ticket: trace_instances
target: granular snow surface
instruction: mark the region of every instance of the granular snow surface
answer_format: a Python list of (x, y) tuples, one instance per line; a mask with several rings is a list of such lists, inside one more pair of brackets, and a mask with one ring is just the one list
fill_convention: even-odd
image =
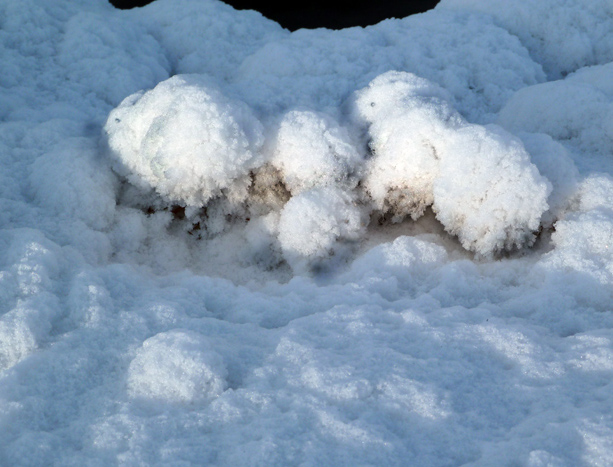
[(608, 0), (443, 0), (434, 11), (365, 28), (287, 31), (253, 11), (237, 11), (217, 0), (158, 0), (144, 8), (118, 12), (104, 0), (2, 0), (0, 10), (0, 466), (32, 466), (602, 466), (613, 466), (613, 4)]

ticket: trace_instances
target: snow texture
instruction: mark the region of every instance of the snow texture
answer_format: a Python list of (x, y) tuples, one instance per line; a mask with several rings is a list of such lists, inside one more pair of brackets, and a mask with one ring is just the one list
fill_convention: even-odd
[(118, 12), (104, 0), (3, 0), (0, 9), (0, 329), (0, 465), (264, 465), (601, 466), (613, 464), (613, 14), (608, 0), (446, 0), (427, 13), (363, 28), (287, 31), (253, 11), (237, 11), (216, 0), (158, 0), (143, 8)]
[(548, 207), (546, 200), (550, 190), (546, 182), (531, 163), (529, 155), (518, 140), (498, 127), (470, 125), (445, 101), (443, 90), (413, 75), (396, 72), (389, 72), (375, 79), (366, 90), (360, 91), (356, 104), (358, 116), (370, 124), (370, 145), (373, 155), (365, 184), (379, 210), (392, 215), (392, 220), (398, 221), (408, 214), (415, 220), (422, 215), (426, 207), (432, 205), (437, 217), (447, 231), (458, 236), (463, 246), (482, 255), (531, 244), (542, 214)]
[(200, 334), (194, 334), (179, 330), (174, 330), (169, 332), (160, 333), (146, 340), (130, 364), (128, 372), (128, 394), (133, 397), (171, 402), (187, 403), (216, 398), (224, 391), (226, 370), (220, 357), (207, 344)]
[(261, 124), (244, 105), (230, 101), (217, 90), (196, 77), (183, 75), (174, 77), (161, 83), (148, 93), (132, 95), (124, 100), (110, 115), (104, 130), (108, 135), (108, 146), (122, 166), (118, 169), (135, 185), (153, 189), (170, 202), (194, 206), (204, 205), (212, 198), (245, 178), (258, 161), (257, 152), (263, 141)]
[(439, 4), (438, 9), (455, 9), (486, 13), (494, 18), (494, 22), (518, 37), (534, 58), (543, 68), (551, 78), (560, 78), (583, 67), (609, 63), (613, 58), (613, 32), (609, 26), (613, 12), (613, 4), (607, 0), (549, 0), (545, 2), (530, 2), (519, 0), (494, 0), (490, 1), (476, 0), (444, 0)]

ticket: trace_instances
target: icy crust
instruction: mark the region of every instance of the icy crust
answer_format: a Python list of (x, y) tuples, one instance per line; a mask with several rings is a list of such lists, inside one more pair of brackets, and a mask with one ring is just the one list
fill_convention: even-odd
[[(250, 288), (186, 271), (158, 276), (124, 263), (92, 268), (38, 233), (22, 231), (0, 236), (0, 244), (11, 253), (1, 258), (2, 325), (15, 333), (27, 331), (21, 348), (3, 338), (1, 350), (16, 349), (1, 375), (0, 402), (4, 435), (0, 440), (0, 453), (9, 465), (82, 464), (97, 458), (113, 463), (163, 465), (182, 459), (185, 465), (297, 464), (296, 459), (324, 464), (419, 465), (481, 464), (499, 465), (512, 460), (525, 465), (595, 465), (613, 458), (610, 447), (611, 421), (605, 417), (611, 401), (612, 348), (611, 276), (594, 280), (594, 263), (569, 263), (584, 256), (572, 249), (573, 235), (580, 231), (580, 221), (565, 236), (564, 252), (489, 263), (455, 259), (431, 238), (402, 236), (362, 253), (343, 275), (324, 285), (300, 276), (287, 283)], [(584, 185), (582, 211), (610, 207), (611, 182), (599, 176)], [(597, 234), (592, 259), (610, 267), (610, 256), (600, 257), (607, 239)]]

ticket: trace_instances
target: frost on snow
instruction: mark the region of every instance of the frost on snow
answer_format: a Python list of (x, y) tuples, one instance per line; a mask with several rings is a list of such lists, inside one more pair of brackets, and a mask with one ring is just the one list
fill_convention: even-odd
[(362, 29), (287, 31), (253, 11), (237, 11), (216, 0), (158, 0), (143, 8), (118, 12), (105, 0), (3, 0), (0, 7), (0, 357), (0, 465), (193, 465), (578, 466), (613, 465), (613, 54), (613, 10), (609, 0), (443, 0), (435, 10)]

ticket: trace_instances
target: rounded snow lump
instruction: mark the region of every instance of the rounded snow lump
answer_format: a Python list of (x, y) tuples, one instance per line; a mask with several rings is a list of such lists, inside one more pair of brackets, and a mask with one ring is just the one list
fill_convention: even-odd
[(490, 257), (499, 252), (532, 245), (542, 217), (548, 209), (547, 199), (551, 191), (551, 184), (540, 174), (520, 140), (497, 125), (483, 126), (469, 123), (452, 107), (444, 90), (424, 79), (408, 73), (390, 71), (377, 77), (365, 88), (356, 93), (354, 119), (366, 126), (373, 155), (369, 160), (364, 184), (377, 209), (390, 216), (393, 222), (401, 221), (408, 215), (415, 219), (422, 215), (427, 207), (432, 206), (437, 218), (449, 233), (456, 235), (464, 248), (485, 257)]
[(263, 127), (245, 104), (230, 99), (224, 95), (204, 77), (193, 75), (177, 75), (159, 84), (152, 90), (131, 95), (111, 112), (104, 128), (112, 154), (118, 162), (116, 169), (132, 183), (146, 189), (154, 189), (167, 201), (181, 203), (191, 206), (202, 206), (213, 197), (221, 195), (223, 190), (239, 193), (244, 186), (250, 170), (260, 164), (259, 150), (263, 142)]
[(292, 110), (283, 117), (274, 141), (272, 163), (281, 173), (287, 187), (294, 195), (318, 186), (337, 186), (350, 185), (349, 179), (351, 174), (361, 162), (362, 158), (352, 141), (348, 131), (337, 123), (330, 117), (324, 114), (311, 111)]
[(213, 351), (203, 336), (193, 332), (181, 330), (175, 330), (157, 334), (144, 342), (129, 366), (128, 391), (131, 396), (174, 402), (190, 402), (210, 400), (218, 396), (225, 390), (227, 371), (220, 355)]

